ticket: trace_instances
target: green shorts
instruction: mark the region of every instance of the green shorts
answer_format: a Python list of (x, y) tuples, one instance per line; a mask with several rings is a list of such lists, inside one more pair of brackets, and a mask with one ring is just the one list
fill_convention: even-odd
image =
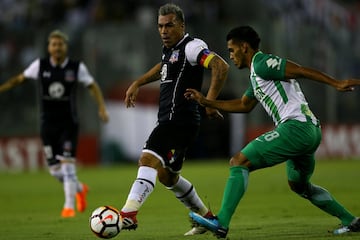
[(313, 173), (315, 164), (314, 154), (321, 141), (321, 131), (320, 127), (315, 125), (311, 122), (302, 122), (295, 120), (289, 120), (280, 124), (273, 130), (265, 133), (253, 140), (246, 146), (241, 151), (252, 164), (251, 169), (252, 170), (269, 167), (283, 162), (287, 162), (287, 171), (289, 180), (298, 182), (299, 181), (308, 181)]

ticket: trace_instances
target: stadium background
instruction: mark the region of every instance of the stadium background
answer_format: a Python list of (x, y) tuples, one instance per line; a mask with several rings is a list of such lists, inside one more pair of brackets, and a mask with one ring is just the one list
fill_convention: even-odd
[[(63, 29), (70, 37), (69, 51), (70, 56), (84, 61), (104, 92), (111, 119), (109, 124), (103, 125), (99, 123), (95, 106), (87, 91), (79, 89), (79, 109), (81, 124), (81, 133), (79, 151), (79, 161), (83, 164), (108, 164), (136, 160), (147, 135), (154, 125), (156, 120), (158, 86), (154, 84), (141, 90), (139, 101), (135, 109), (125, 109), (122, 103), (125, 90), (129, 83), (159, 61), (161, 56), (161, 44), (157, 31), (157, 8), (167, 1), (143, 1), (78, 0), (48, 1), (0, 0), (0, 83), (22, 71), (37, 57), (46, 54), (46, 41), (48, 33), (55, 28)], [(224, 37), (233, 26), (248, 24), (256, 28), (262, 38), (261, 49), (293, 60), (302, 64), (319, 69), (339, 78), (360, 77), (360, 5), (359, 1), (303, 0), (282, 0), (270, 1), (264, 0), (242, 1), (228, 0), (171, 1), (179, 4), (185, 12), (187, 32), (206, 41), (212, 49), (229, 61)], [(35, 170), (43, 166), (41, 146), (38, 136), (39, 128), (37, 97), (35, 82), (29, 81), (23, 85), (0, 95), (0, 171), (17, 170)], [(314, 113), (321, 119), (325, 136), (318, 152), (319, 158), (353, 158), (360, 159), (360, 113), (359, 109), (360, 91), (345, 94), (323, 85), (304, 80), (299, 80)], [(190, 151), (189, 159), (197, 159), (227, 157), (256, 135), (272, 127), (271, 121), (258, 106), (251, 115), (225, 114), (225, 121), (212, 121), (204, 119), (199, 139)], [(248, 71), (239, 71), (232, 66), (221, 98), (240, 97), (247, 85)], [(208, 78), (206, 74), (205, 89)]]

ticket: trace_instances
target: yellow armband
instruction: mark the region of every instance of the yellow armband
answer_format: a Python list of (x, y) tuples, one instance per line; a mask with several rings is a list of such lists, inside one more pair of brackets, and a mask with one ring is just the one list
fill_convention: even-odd
[(200, 63), (203, 67), (208, 68), (208, 66), (210, 62), (213, 58), (214, 56), (215, 58), (215, 54), (211, 52), (205, 51), (203, 55), (200, 60)]

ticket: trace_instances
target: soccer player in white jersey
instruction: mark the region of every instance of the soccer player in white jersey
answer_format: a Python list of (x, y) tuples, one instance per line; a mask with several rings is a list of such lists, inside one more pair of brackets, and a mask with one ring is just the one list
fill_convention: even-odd
[(269, 167), (285, 162), (287, 169), (288, 183), (291, 189), (300, 196), (308, 200), (314, 205), (327, 213), (336, 217), (341, 221), (342, 227), (335, 230), (334, 234), (360, 231), (360, 219), (356, 217), (346, 209), (325, 189), (312, 183), (310, 179), (314, 171), (315, 163), (314, 154), (321, 141), (321, 128), (318, 120), (311, 111), (296, 79), (305, 78), (330, 85), (340, 91), (353, 91), (355, 86), (360, 85), (360, 80), (352, 79), (338, 80), (316, 70), (301, 66), (288, 60), (270, 54), (266, 54), (259, 50), (260, 39), (256, 31), (247, 25), (232, 29), (227, 36), (227, 44), (231, 59), (239, 69), (246, 68), (250, 69), (250, 86), (240, 99), (223, 101), (206, 99), (197, 90), (188, 89), (184, 96), (190, 100), (195, 100), (203, 106), (210, 107), (229, 112), (242, 113), (249, 113), (259, 102), (273, 120), (275, 124), (275, 129), (263, 134), (252, 141), (230, 159), (230, 176), (227, 181), (220, 210), (214, 219), (207, 219), (195, 213), (189, 213), (193, 220), (212, 231), (219, 238), (226, 238), (231, 218), (239, 202), (243, 196), (247, 188), (249, 173), (258, 169)]
[[(199, 197), (192, 183), (180, 175), (187, 150), (197, 136), (200, 125), (200, 111), (198, 103), (188, 101), (183, 97), (187, 88), (201, 89), (204, 69), (211, 69), (211, 82), (207, 95), (208, 99), (216, 99), (226, 79), (229, 66), (220, 56), (209, 50), (207, 44), (202, 40), (191, 37), (185, 33), (185, 21), (183, 11), (179, 6), (172, 4), (165, 4), (159, 8), (158, 21), (158, 30), (163, 44), (161, 61), (151, 69), (132, 83), (126, 91), (125, 103), (127, 107), (133, 107), (140, 87), (146, 84), (156, 81), (160, 81), (160, 92), (158, 118), (158, 123), (148, 138), (140, 156), (138, 172), (129, 193), (126, 201), (121, 210), (121, 214), (123, 221), (123, 229), (137, 229), (137, 215), (141, 207), (154, 189), (157, 178), (168, 189), (173, 192), (174, 196), (189, 209), (198, 213), (203, 216), (212, 217), (212, 214)], [(194, 227), (184, 235), (193, 235), (203, 233), (207, 230), (202, 227)], [(206, 110), (208, 116), (217, 117), (222, 117), (217, 110), (208, 108)]]
[(39, 90), (41, 126), (40, 129), (45, 154), (49, 168), (50, 174), (62, 183), (64, 191), (65, 200), (61, 215), (64, 218), (75, 217), (75, 199), (78, 212), (84, 212), (86, 208), (86, 197), (88, 189), (87, 185), (80, 182), (77, 177), (75, 164), (79, 125), (77, 114), (76, 89), (79, 83), (88, 88), (91, 94), (96, 101), (99, 111), (99, 116), (104, 122), (108, 122), (108, 115), (102, 94), (100, 89), (83, 62), (69, 59), (67, 55), (67, 46), (68, 38), (66, 34), (58, 30), (54, 30), (49, 34), (48, 41), (48, 52), (51, 57), (39, 58), (35, 60), (21, 73), (11, 78), (0, 86), (0, 92), (6, 91), (22, 83), (28, 79), (32, 79), (36, 81), (39, 86)]

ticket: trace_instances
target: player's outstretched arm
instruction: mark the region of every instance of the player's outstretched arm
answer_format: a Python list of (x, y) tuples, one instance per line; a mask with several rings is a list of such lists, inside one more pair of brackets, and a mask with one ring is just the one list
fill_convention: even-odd
[(156, 64), (156, 65), (143, 75), (132, 83), (129, 87), (126, 92), (125, 100), (124, 101), (127, 108), (131, 107), (135, 107), (135, 104), (138, 93), (140, 87), (149, 83), (159, 80), (161, 76), (160, 72), (161, 70), (161, 63)]
[(313, 80), (319, 82), (327, 84), (335, 88), (339, 91), (353, 91), (355, 86), (356, 86), (360, 85), (360, 80), (358, 79), (351, 79), (341, 80), (335, 79), (332, 77), (315, 69), (310, 68), (301, 66), (293, 62), (289, 61), (287, 61), (286, 65), (285, 76), (287, 79), (296, 78), (305, 78)]
[(106, 107), (104, 99), (101, 91), (97, 83), (95, 82), (93, 82), (88, 88), (91, 94), (95, 100), (98, 106), (98, 110), (100, 119), (104, 122), (108, 122), (109, 120), (109, 116)]
[(26, 78), (25, 77), (22, 73), (11, 78), (4, 83), (2, 84), (0, 84), (0, 93), (9, 90), (18, 85), (24, 82)]
[(185, 93), (185, 98), (189, 100), (195, 100), (201, 105), (205, 107), (215, 108), (216, 109), (228, 112), (237, 113), (247, 113), (251, 111), (257, 105), (258, 101), (254, 98), (250, 98), (245, 95), (238, 99), (226, 100), (211, 100), (204, 97), (201, 93), (194, 89), (187, 89)]

